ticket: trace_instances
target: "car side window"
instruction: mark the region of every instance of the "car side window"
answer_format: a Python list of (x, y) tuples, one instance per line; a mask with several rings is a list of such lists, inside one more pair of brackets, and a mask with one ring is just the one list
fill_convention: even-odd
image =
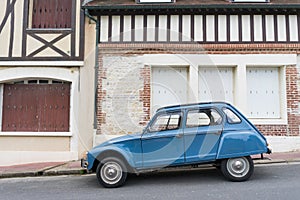
[(212, 109), (203, 109), (199, 110), (192, 110), (188, 112), (187, 116), (186, 127), (188, 128), (205, 126), (209, 126), (218, 125), (222, 123), (222, 118), (221, 116), (216, 110)]
[(163, 131), (168, 130), (174, 130), (179, 128), (180, 126), (181, 117), (181, 113), (172, 113), (168, 114), (164, 114), (157, 116), (157, 117), (150, 127), (149, 130), (151, 132)]
[(226, 114), (228, 123), (233, 124), (242, 122), (241, 121), (241, 119), (231, 110), (227, 108), (223, 108), (224, 113)]

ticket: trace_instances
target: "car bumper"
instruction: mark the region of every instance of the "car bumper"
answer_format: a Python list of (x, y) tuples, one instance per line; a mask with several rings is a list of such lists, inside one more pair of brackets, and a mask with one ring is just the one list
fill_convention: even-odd
[(85, 159), (81, 159), (81, 167), (85, 169), (87, 169), (88, 165), (88, 161)]

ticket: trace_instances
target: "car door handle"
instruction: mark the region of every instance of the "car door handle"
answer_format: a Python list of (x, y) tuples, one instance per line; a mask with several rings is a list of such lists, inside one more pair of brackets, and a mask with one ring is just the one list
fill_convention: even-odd
[(174, 137), (179, 138), (183, 137), (183, 133), (180, 133), (178, 134)]

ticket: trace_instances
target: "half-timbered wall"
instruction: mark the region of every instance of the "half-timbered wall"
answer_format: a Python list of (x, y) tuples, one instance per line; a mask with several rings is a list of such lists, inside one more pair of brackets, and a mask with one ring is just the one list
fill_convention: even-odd
[(0, 61), (10, 60), (8, 61), (39, 60), (71, 61), (78, 60), (83, 60), (83, 13), (80, 7), (80, 0), (65, 0), (61, 1), (47, 0), (43, 0), (39, 1), (35, 0), (4, 0), (1, 5), (0, 10), (0, 42), (1, 46), (0, 51)]
[(299, 43), (300, 39), (300, 15), (292, 14), (270, 14), (266, 15), (262, 14), (246, 14), (214, 15), (210, 14), (206, 15), (196, 14), (190, 15), (108, 15), (99, 17), (100, 23), (100, 42), (105, 43), (138, 43), (145, 42), (149, 43), (153, 42), (158, 43), (162, 42), (175, 43), (185, 43), (189, 42), (206, 43), (281, 43), (285, 42), (292, 43)]

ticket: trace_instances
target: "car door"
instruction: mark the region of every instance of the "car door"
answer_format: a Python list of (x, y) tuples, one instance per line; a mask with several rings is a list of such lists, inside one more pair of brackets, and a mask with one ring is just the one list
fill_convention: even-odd
[(192, 163), (212, 161), (216, 159), (217, 151), (218, 149), (220, 136), (222, 132), (223, 127), (222, 122), (223, 120), (221, 115), (216, 109), (210, 108), (205, 108), (203, 109), (199, 109), (189, 110), (187, 113), (186, 122), (184, 128), (185, 153), (186, 163)]
[(183, 132), (181, 128), (182, 116), (183, 116), (182, 112), (173, 112), (171, 113), (162, 113), (157, 115), (152, 122), (145, 132), (142, 136), (143, 164), (144, 168), (159, 167), (163, 167), (167, 166), (180, 164), (184, 162), (184, 145)]

